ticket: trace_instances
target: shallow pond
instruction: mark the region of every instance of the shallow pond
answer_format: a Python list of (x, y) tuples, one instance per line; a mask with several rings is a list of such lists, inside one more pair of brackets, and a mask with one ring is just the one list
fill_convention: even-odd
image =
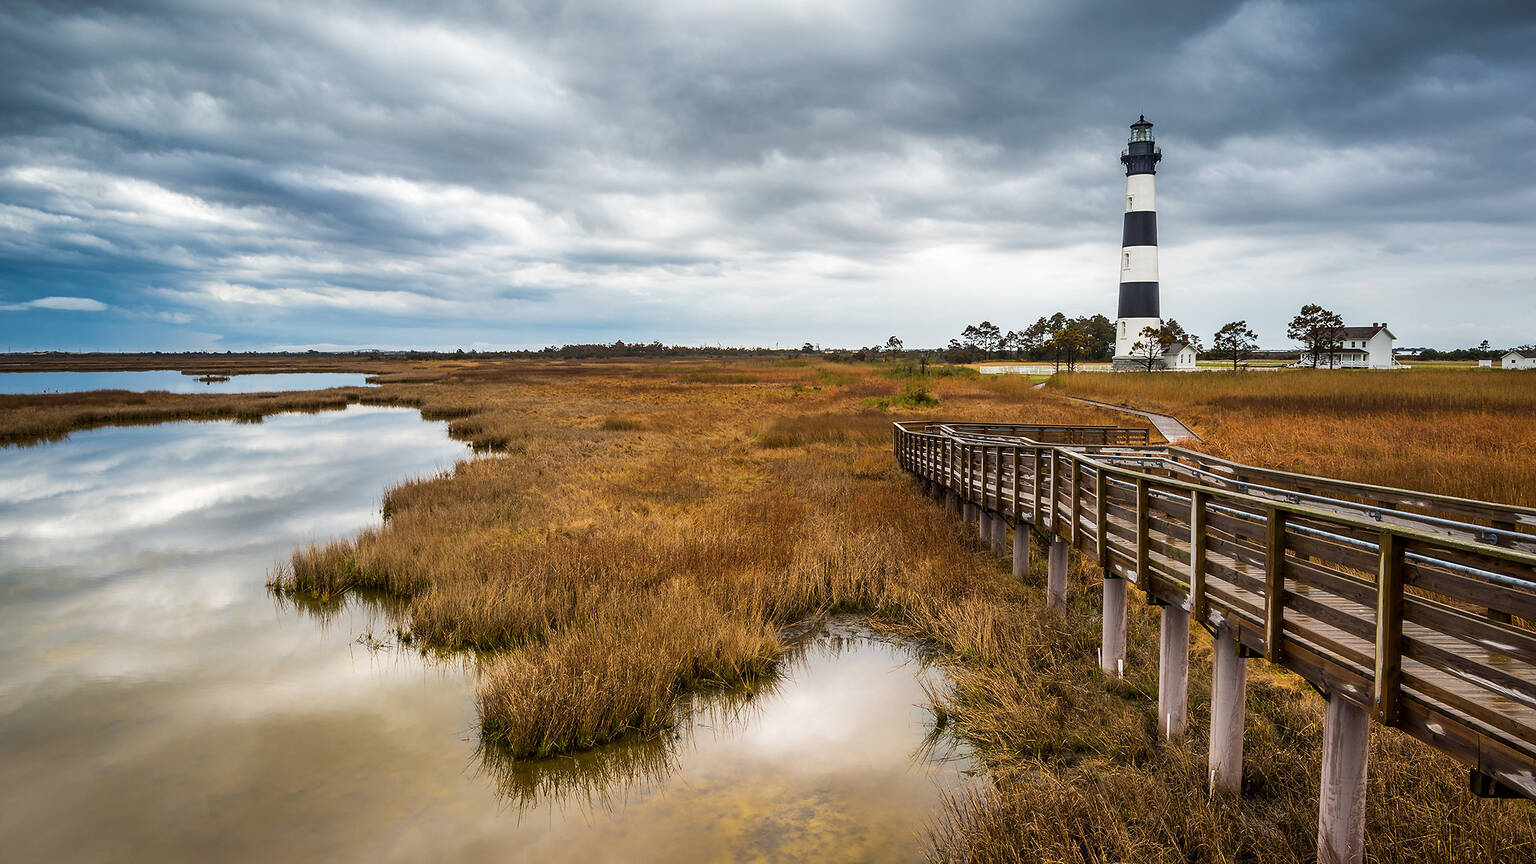
[(367, 375), (359, 373), (288, 373), (232, 375), (223, 381), (201, 381), (198, 376), (186, 375), (174, 370), (150, 371), (76, 372), (0, 372), (0, 393), (15, 394), (59, 393), (111, 389), (139, 392), (162, 391), (177, 393), (245, 393), (314, 390), (348, 386), (367, 386)]
[(161, 861), (225, 860), (524, 861), (918, 860), (921, 832), (946, 786), (964, 782), (970, 762), (944, 741), (928, 742), (922, 667), (911, 650), (842, 621), (805, 644), (770, 688), (753, 698), (699, 697), (691, 721), (674, 740), (622, 743), (567, 759), (509, 763), (483, 758), (476, 747), (472, 666), (431, 661), (389, 644), (391, 617), (380, 603), (358, 600), (322, 617), (276, 602), (263, 588), (266, 572), (300, 542), (352, 533), (378, 521), (381, 492), (394, 481), (447, 468), (468, 451), (413, 411), (355, 406), (344, 411), (271, 417), (261, 424), (203, 423), (93, 430), (44, 447), (0, 450), (0, 839), (6, 860)]

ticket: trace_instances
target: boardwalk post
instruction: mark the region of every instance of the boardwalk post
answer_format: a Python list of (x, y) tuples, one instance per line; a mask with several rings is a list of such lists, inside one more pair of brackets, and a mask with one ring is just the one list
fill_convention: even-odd
[[(1536, 523), (1535, 510), (1259, 469), (1185, 450), (1129, 454), (1119, 444), (1146, 440), (1121, 430), (1029, 424), (932, 424), (921, 433), (899, 423), (893, 444), (896, 457), (954, 512), (973, 522), (993, 553), (1005, 552), (1012, 523), (1014, 577), (1028, 578), (1035, 530), (1048, 534), (1046, 604), (1064, 614), (1070, 547), (1093, 545), (1104, 574), (1101, 667), (1109, 675), (1124, 675), (1127, 583), (1139, 582), (1160, 607), (1158, 725), (1169, 740), (1188, 736), (1189, 616), (1215, 630), (1208, 781), (1213, 794), (1242, 791), (1247, 657), (1266, 656), (1332, 695), (1327, 708), (1317, 834), (1319, 860), (1357, 862), (1363, 858), (1363, 802), (1371, 724), (1394, 726), (1471, 767), (1475, 795), (1536, 797), (1536, 737), (1529, 719), (1528, 633), (1508, 620), (1536, 616), (1527, 584), (1536, 580), (1536, 535), (1516, 528)], [(1188, 496), (1187, 532), (1171, 503)], [(1410, 663), (1414, 699), (1405, 701), (1404, 663)]]
[(1100, 663), (1103, 672), (1113, 677), (1123, 677), (1124, 669), (1126, 622), (1126, 580), (1106, 572), (1103, 581), (1103, 608)]
[(1160, 626), (1158, 722), (1167, 740), (1182, 739), (1186, 726), (1188, 676), (1190, 611), (1185, 607), (1171, 603), (1162, 606)]
[(1243, 740), (1246, 700), (1246, 662), (1235, 637), (1235, 629), (1224, 621), (1217, 631), (1213, 653), (1212, 709), (1209, 761), (1210, 790), (1214, 793), (1237, 793), (1241, 790)]
[(1328, 700), (1325, 717), (1321, 778), (1317, 860), (1322, 864), (1358, 864), (1363, 861), (1365, 802), (1370, 715), (1365, 709), (1333, 693)]
[(1066, 605), (1068, 544), (1059, 536), (1053, 533), (1050, 537), (1048, 556), (1047, 607), (1058, 612), (1066, 613)]
[(1014, 579), (1024, 580), (1027, 576), (1030, 563), (1030, 534), (1032, 529), (1029, 523), (1016, 519), (1014, 527), (1012, 568)]

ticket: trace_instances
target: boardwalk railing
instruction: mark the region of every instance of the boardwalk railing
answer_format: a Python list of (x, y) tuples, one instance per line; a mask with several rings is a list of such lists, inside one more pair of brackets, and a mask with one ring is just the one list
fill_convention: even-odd
[(893, 438), (898, 461), (965, 516), (1002, 553), (1007, 523), (1015, 526), (1015, 573), (1027, 569), (1030, 527), (1051, 538), (1047, 602), (1064, 609), (1067, 547), (1095, 556), (1104, 572), (1104, 633), (1100, 664), (1109, 675), (1124, 670), (1124, 584), (1133, 583), (1163, 608), (1159, 725), (1171, 738), (1184, 734), (1189, 615), (1216, 637), (1211, 756), (1213, 790), (1240, 788), (1245, 656), (1261, 656), (1302, 676), (1327, 695), (1319, 860), (1361, 860), (1368, 720), (1399, 728), (1470, 766), (1473, 791), (1486, 796), (1536, 796), (1536, 510), (1257, 468), (1174, 447), (1148, 445), (1146, 430), (1099, 426), (897, 423)]

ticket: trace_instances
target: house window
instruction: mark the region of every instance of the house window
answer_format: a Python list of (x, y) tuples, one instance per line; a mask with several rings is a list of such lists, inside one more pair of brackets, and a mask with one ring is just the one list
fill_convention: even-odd
[(1127, 202), (1126, 206), (1128, 211), (1133, 208), (1133, 196), (1127, 196)]
[(1123, 269), (1129, 269), (1131, 261), (1130, 262), (1131, 256), (1129, 252), (1125, 252), (1123, 255)]

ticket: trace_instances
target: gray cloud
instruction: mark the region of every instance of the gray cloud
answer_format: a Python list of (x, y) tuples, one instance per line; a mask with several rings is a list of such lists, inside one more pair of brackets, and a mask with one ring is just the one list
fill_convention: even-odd
[(1074, 314), (1113, 310), (1124, 126), (1142, 111), (1159, 124), (1164, 310), (1201, 330), (1244, 317), (1275, 345), (1293, 308), (1318, 299), (1359, 320), (1389, 319), (1406, 342), (1530, 342), (1533, 333), (1530, 156), (1536, 17), (1527, 3), (957, 3), (443, 3), (424, 13), (418, 4), (165, 2), (136, 4), (8, 4), (0, 17), (0, 302), (14, 308), (65, 295), (108, 305), (120, 327), (49, 329), (46, 306), (0, 320), (8, 343), (27, 337), (46, 347), (320, 344), (536, 345), (573, 339), (654, 338), (693, 342), (869, 344), (897, 332), (911, 344), (939, 344), (970, 320), (1024, 321), (1060, 308)]

